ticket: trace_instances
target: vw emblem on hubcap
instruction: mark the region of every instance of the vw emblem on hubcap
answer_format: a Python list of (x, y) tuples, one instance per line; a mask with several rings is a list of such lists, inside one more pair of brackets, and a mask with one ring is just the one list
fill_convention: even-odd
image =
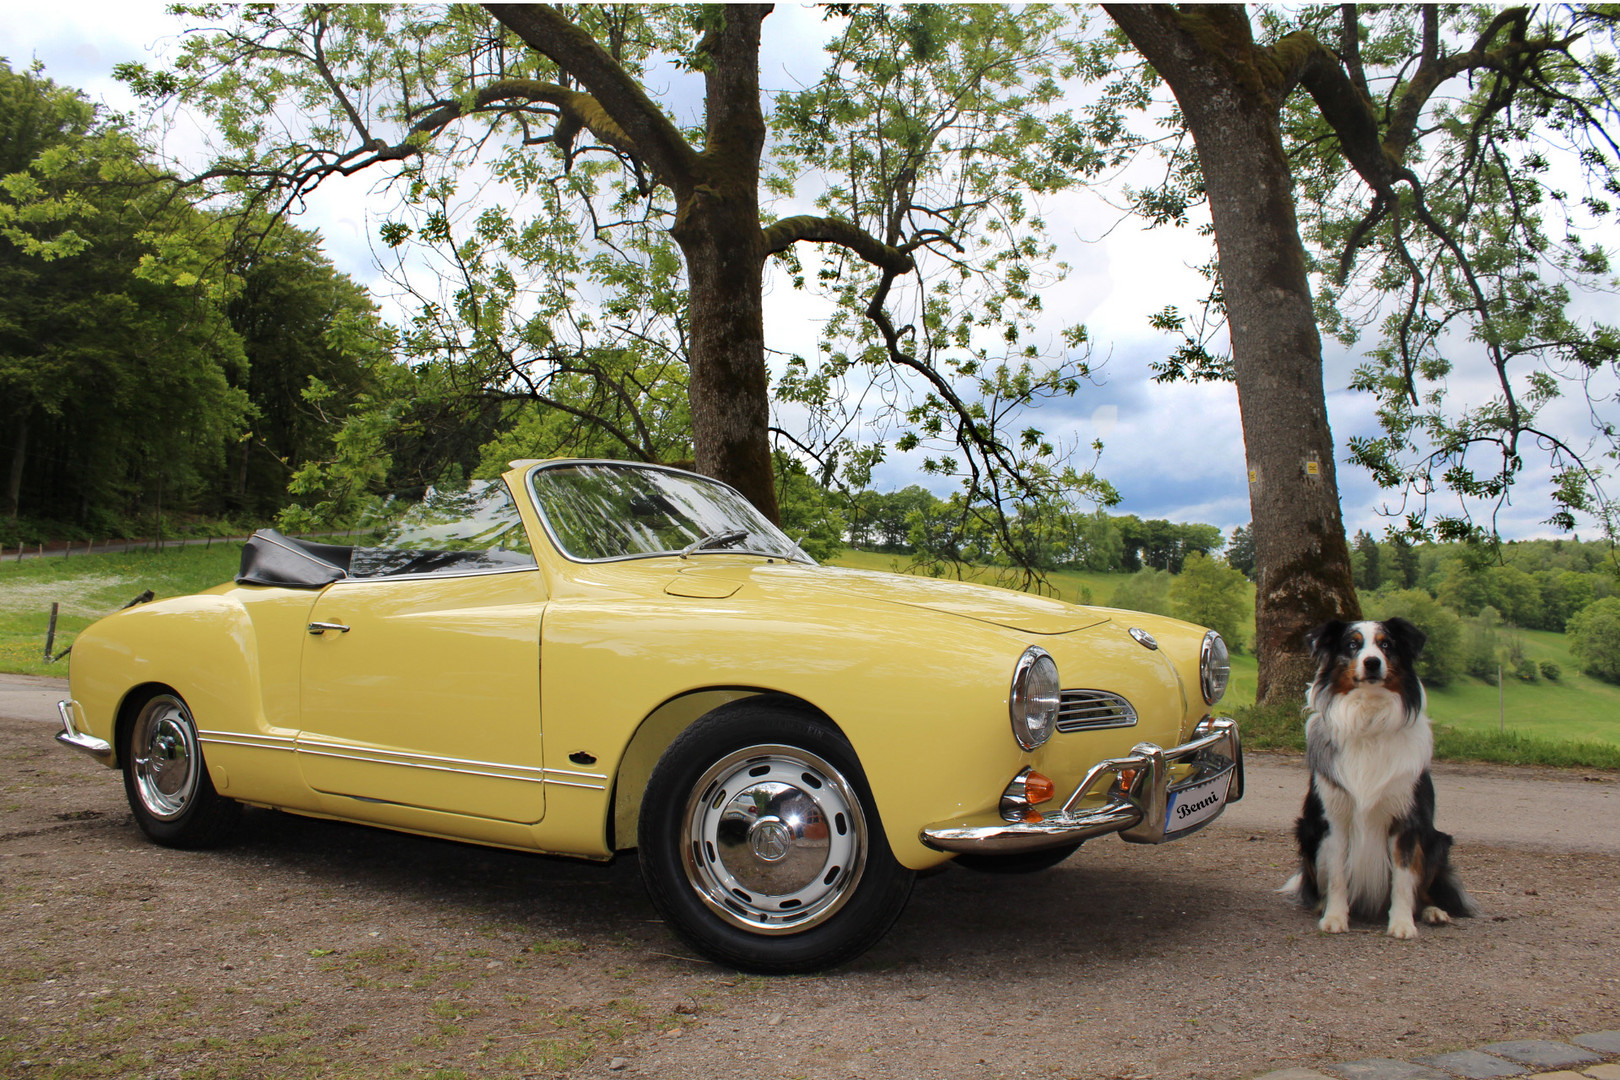
[(784, 858), (788, 853), (791, 840), (791, 834), (787, 826), (778, 820), (768, 819), (757, 823), (750, 833), (750, 846), (754, 855), (762, 861), (774, 863)]

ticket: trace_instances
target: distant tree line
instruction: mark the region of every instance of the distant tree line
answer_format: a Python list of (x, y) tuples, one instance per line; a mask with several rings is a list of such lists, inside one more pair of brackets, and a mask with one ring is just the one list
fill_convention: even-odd
[(1377, 542), (1367, 532), (1357, 532), (1351, 548), (1357, 586), (1370, 617), (1404, 616), (1428, 634), (1419, 672), (1429, 684), (1441, 686), (1466, 676), (1494, 681), (1499, 675), (1528, 682), (1562, 678), (1557, 664), (1527, 657), (1520, 629), (1567, 632), (1572, 652), (1588, 674), (1620, 683), (1620, 589), (1614, 549), (1606, 542), (1554, 539), (1507, 541), (1496, 547), (1455, 544), (1412, 546), (1400, 539)]
[[(1080, 512), (1057, 504), (1035, 504), (1024, 508), (1013, 525), (1040, 571), (1064, 569), (1133, 573), (1146, 567), (1178, 574), (1189, 556), (1217, 552), (1224, 543), (1218, 526), (1142, 519), (1134, 515), (1110, 515), (1104, 511)], [(847, 510), (849, 544), (860, 549), (917, 555), (955, 563), (990, 563), (998, 554), (992, 537), (977, 527), (957, 499), (940, 499), (921, 486), (914, 485), (892, 492), (862, 491), (851, 496)]]

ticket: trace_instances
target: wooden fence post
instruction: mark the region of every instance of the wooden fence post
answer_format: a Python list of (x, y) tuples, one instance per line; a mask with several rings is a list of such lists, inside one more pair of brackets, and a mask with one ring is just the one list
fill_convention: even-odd
[(53, 602), (51, 606), (46, 640), (44, 650), (44, 658), (46, 663), (51, 663), (59, 609), (59, 602)]

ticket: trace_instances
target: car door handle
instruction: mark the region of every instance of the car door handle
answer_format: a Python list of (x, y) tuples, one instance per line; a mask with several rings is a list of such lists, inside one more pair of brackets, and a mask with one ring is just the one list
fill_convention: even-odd
[(347, 625), (339, 623), (323, 622), (311, 622), (308, 626), (308, 633), (313, 636), (318, 636), (327, 631), (335, 631), (346, 634), (351, 628)]

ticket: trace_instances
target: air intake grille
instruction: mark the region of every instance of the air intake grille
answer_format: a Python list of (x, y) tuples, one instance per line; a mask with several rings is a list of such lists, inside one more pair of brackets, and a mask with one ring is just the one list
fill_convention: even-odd
[(1117, 694), (1096, 690), (1063, 690), (1056, 728), (1061, 733), (1136, 726), (1137, 720), (1135, 710), (1127, 700)]

